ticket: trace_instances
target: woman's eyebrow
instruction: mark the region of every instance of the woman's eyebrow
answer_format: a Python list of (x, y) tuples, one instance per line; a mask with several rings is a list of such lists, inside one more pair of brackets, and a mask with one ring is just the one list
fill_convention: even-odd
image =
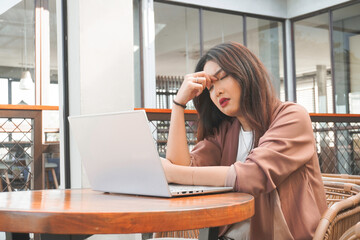
[(218, 78), (217, 75), (222, 71), (221, 67), (218, 71), (217, 70), (213, 76), (217, 78)]

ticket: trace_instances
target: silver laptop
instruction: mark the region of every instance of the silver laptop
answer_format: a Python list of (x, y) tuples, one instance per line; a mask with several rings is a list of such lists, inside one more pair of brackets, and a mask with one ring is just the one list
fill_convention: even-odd
[(155, 144), (146, 115), (144, 110), (132, 111), (114, 113), (90, 115), (85, 115), (69, 117), (70, 129), (73, 134), (79, 150), (81, 158), (91, 186), (93, 190), (113, 193), (117, 193), (168, 197), (230, 191), (233, 189), (228, 187), (186, 186), (168, 184), (165, 175)]

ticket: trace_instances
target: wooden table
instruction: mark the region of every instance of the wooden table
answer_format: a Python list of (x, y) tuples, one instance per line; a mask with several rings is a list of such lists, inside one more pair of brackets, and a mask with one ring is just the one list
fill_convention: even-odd
[[(109, 234), (148, 233), (156, 232), (193, 229), (200, 229), (200, 239), (216, 239), (218, 226), (230, 224), (250, 218), (254, 213), (254, 199), (251, 195), (232, 192), (228, 193), (171, 198), (162, 198), (116, 194), (107, 194), (86, 189), (77, 189), (75, 190), (49, 190), (10, 192), (0, 193), (0, 231), (8, 232), (59, 234), (78, 235)], [(63, 235), (52, 235), (54, 239), (71, 239)]]

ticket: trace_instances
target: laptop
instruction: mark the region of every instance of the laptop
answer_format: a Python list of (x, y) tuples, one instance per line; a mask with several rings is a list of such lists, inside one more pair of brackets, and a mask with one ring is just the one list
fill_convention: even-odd
[(231, 191), (232, 187), (188, 186), (168, 184), (155, 144), (147, 117), (144, 110), (131, 111), (112, 113), (75, 116), (69, 116), (70, 130), (73, 135), (79, 150), (80, 155), (92, 189), (98, 191), (113, 193), (131, 194), (140, 195), (164, 197), (183, 196), (190, 195)]

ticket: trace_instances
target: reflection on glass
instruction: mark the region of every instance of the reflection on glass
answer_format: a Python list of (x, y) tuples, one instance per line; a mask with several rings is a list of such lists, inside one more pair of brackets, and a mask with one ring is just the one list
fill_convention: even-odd
[(348, 7), (337, 10), (333, 12), (333, 37), (334, 67), (335, 91), (335, 104), (337, 113), (360, 113), (360, 4), (356, 4)]
[(49, 1), (49, 18), (50, 24), (49, 26), (50, 32), (49, 31), (50, 36), (50, 46), (49, 50), (50, 54), (50, 84), (45, 86), (48, 86), (49, 88), (44, 90), (47, 92), (46, 97), (43, 101), (44, 101), (43, 105), (53, 105), (58, 106), (59, 104), (59, 98), (58, 75), (58, 69), (57, 58), (58, 60), (57, 51), (57, 22), (56, 5), (56, 1)]
[(296, 75), (296, 92), (297, 102), (304, 106), (309, 112), (318, 113), (332, 113), (333, 111), (332, 91), (330, 51), (328, 14), (326, 13), (299, 21), (294, 23), (294, 27)]
[[(334, 11), (332, 20), (333, 28), (333, 46), (335, 90), (335, 105), (337, 113), (360, 113), (360, 4), (356, 4), (351, 6)], [(337, 156), (339, 172), (342, 173), (351, 172), (353, 163), (357, 164), (359, 160), (356, 156), (359, 156), (359, 152), (357, 148), (354, 148), (354, 153), (349, 149), (358, 143), (359, 143), (357, 135), (345, 129), (336, 132), (338, 146), (349, 146), (345, 148), (338, 147), (338, 151)], [(349, 145), (348, 139), (353, 139), (353, 146)]]
[[(156, 68), (157, 108), (171, 108), (172, 104), (172, 100), (181, 84), (183, 80), (183, 76), (194, 71), (197, 62), (200, 57), (199, 13), (199, 10), (192, 8), (171, 5), (154, 2), (155, 22), (155, 48)], [(188, 108), (193, 108), (193, 106), (189, 106), (193, 102), (189, 102)]]
[(220, 43), (232, 41), (236, 42), (243, 43), (243, 17), (238, 15), (229, 14), (216, 12), (212, 11), (203, 11), (203, 19), (202, 17), (203, 25), (203, 51), (205, 52), (214, 46)]
[(155, 20), (155, 43), (156, 65), (156, 75), (175, 76), (183, 76), (183, 75), (194, 71), (196, 63), (200, 56), (199, 18), (199, 11), (196, 9), (159, 3), (154, 2)]
[[(46, 73), (51, 75), (47, 78), (43, 78), (43, 81), (50, 81), (48, 82), (42, 82), (43, 86), (43, 105), (59, 106), (59, 92), (58, 75), (57, 52), (57, 24), (56, 5), (56, 1), (49, 1), (49, 5), (48, 9), (49, 15), (49, 24), (50, 46), (48, 50), (50, 55), (50, 72)], [(59, 111), (43, 111), (43, 119), (44, 133), (46, 137), (50, 133), (57, 136), (51, 140), (58, 141), (59, 129)]]
[(282, 23), (277, 21), (268, 20), (248, 17), (246, 18), (247, 36), (247, 47), (254, 53), (258, 56), (270, 73), (272, 77), (274, 86), (277, 93), (281, 100), (285, 100), (284, 78), (284, 74), (283, 45), (283, 38)]
[(7, 79), (8, 83), (1, 82), (1, 92), (5, 91), (9, 93), (9, 96), (0, 98), (0, 104), (35, 104), (35, 93), (34, 88), (31, 90), (19, 90), (19, 82), (23, 71), (28, 70), (30, 71), (32, 79), (35, 79), (34, 71), (35, 61), (35, 35), (34, 0), (24, 0), (22, 1), (13, 1), (14, 5), (8, 5), (9, 9), (3, 9), (0, 13), (0, 79)]

